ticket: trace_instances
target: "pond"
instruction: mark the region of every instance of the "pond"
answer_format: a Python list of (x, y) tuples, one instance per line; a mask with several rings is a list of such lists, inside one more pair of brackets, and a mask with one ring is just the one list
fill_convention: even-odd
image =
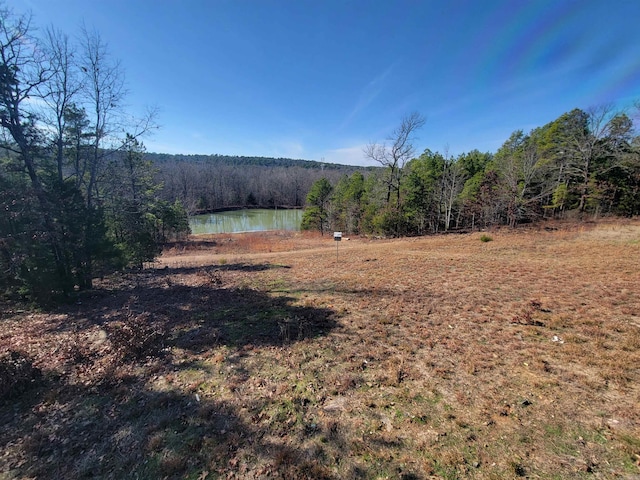
[(282, 230), (299, 231), (303, 213), (302, 209), (245, 209), (192, 216), (189, 221), (193, 234), (230, 233), (252, 232), (274, 230)]

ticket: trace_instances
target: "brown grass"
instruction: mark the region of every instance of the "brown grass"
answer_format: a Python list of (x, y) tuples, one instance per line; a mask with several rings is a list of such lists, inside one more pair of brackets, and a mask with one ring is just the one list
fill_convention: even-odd
[(43, 374), (30, 390), (0, 405), (0, 478), (407, 478), (636, 478), (640, 473), (640, 221), (615, 221), (489, 232), (492, 242), (481, 242), (480, 233), (394, 240), (355, 239), (340, 242), (337, 262), (335, 244), (330, 236), (288, 233), (198, 237), (172, 247), (149, 271), (107, 279), (75, 305), (53, 313), (5, 312), (0, 321), (0, 353), (12, 350), (26, 357)]

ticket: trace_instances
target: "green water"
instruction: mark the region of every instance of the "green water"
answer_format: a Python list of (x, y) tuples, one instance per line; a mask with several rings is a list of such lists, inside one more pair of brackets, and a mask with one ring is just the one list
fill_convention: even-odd
[(240, 210), (221, 212), (210, 214), (198, 215), (190, 218), (189, 223), (193, 234), (218, 233), (233, 233), (263, 231), (274, 230), (290, 230), (295, 231), (300, 230), (300, 225), (302, 218), (303, 210), (299, 209), (295, 210), (277, 209), (279, 210), (263, 209), (246, 209)]

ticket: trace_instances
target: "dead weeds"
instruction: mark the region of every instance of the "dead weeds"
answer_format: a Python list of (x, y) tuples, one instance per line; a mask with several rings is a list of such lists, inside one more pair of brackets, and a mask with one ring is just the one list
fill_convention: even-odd
[(30, 369), (28, 384), (0, 407), (0, 477), (9, 478), (480, 478), (632, 478), (640, 474), (640, 289), (640, 223), (627, 221), (490, 232), (493, 242), (481, 243), (476, 234), (374, 241), (355, 238), (341, 243), (338, 261), (332, 238), (291, 233), (209, 237), (174, 246), (151, 270), (106, 279), (72, 308), (49, 313), (9, 312), (0, 320), (0, 352), (6, 360), (16, 351)]

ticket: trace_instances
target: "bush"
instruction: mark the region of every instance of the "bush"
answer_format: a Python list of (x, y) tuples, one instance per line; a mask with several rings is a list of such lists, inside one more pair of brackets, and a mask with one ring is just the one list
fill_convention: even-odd
[(108, 330), (111, 343), (115, 351), (125, 359), (133, 358), (138, 359), (159, 355), (164, 347), (164, 331), (154, 325), (151, 321), (151, 317), (149, 313), (137, 314), (129, 311), (124, 321), (117, 322), (110, 326)]
[(406, 215), (401, 209), (390, 207), (391, 208), (386, 208), (377, 213), (371, 220), (371, 225), (374, 232), (384, 236), (399, 237), (403, 236), (409, 233), (410, 229), (410, 224)]
[(491, 236), (484, 234), (480, 237), (481, 242), (485, 242), (484, 243), (492, 241), (494, 239)]
[(0, 401), (14, 397), (24, 392), (41, 376), (41, 372), (38, 368), (34, 367), (31, 359), (19, 352), (13, 351), (8, 351), (0, 356)]

